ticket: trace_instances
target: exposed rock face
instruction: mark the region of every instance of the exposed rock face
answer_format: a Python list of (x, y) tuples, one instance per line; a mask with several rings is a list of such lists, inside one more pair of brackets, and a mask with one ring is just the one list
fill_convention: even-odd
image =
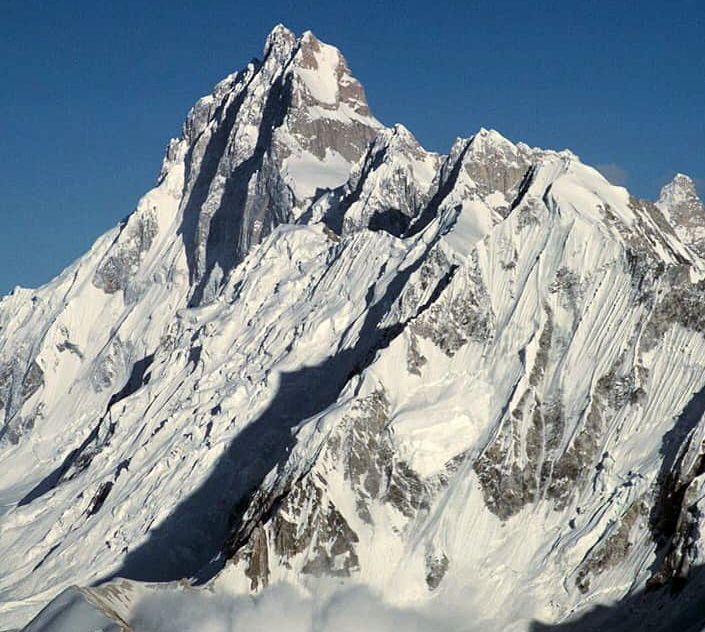
[(13, 444), (17, 444), (25, 432), (32, 429), (36, 417), (41, 415), (41, 404), (35, 407), (33, 411), (24, 416), (20, 412), (26, 402), (32, 398), (44, 385), (44, 373), (36, 360), (31, 360), (27, 366), (17, 357), (13, 362), (5, 365), (0, 365), (0, 413), (4, 422), (0, 429), (0, 443), (7, 441)]
[(338, 50), (321, 42), (309, 31), (303, 35), (292, 60), (293, 78), (292, 101), (287, 123), (290, 132), (300, 140), (302, 148), (323, 161), (334, 151), (350, 163), (354, 163), (364, 154), (378, 127), (368, 107), (363, 87), (351, 74), (346, 61)]
[(114, 246), (96, 270), (93, 280), (94, 285), (102, 289), (109, 294), (125, 289), (131, 278), (137, 271), (145, 254), (150, 248), (158, 232), (158, 225), (154, 212), (146, 212), (133, 215), (126, 222)]
[(575, 579), (576, 586), (583, 593), (589, 593), (591, 577), (603, 573), (616, 566), (625, 559), (630, 549), (634, 544), (632, 540), (632, 531), (640, 518), (643, 519), (646, 513), (646, 508), (643, 502), (639, 500), (634, 502), (620, 518), (609, 528), (609, 532), (590, 550), (581, 564)]
[(426, 557), (426, 563), (427, 569), (426, 582), (430, 590), (435, 590), (441, 584), (442, 580), (448, 569), (449, 561), (444, 553), (434, 554), (429, 552)]
[(472, 258), (464, 267), (448, 289), (412, 326), (413, 334), (433, 341), (447, 356), (452, 356), (469, 341), (490, 342), (493, 332), (493, 316), (489, 299), (476, 258)]
[[(37, 291), (18, 289), (0, 302), (0, 553), (0, 628), (23, 626), (43, 602), (72, 584), (93, 585), (113, 575), (152, 582), (211, 580), (208, 590), (247, 594), (284, 581), (311, 591), (328, 582), (365, 584), (392, 602), (466, 600), (470, 618), (488, 629), (518, 629), (532, 618), (556, 622), (599, 601), (687, 581), (705, 561), (702, 533), (705, 421), (705, 267), (699, 234), (702, 211), (690, 181), (678, 176), (654, 205), (612, 185), (571, 153), (529, 148), (487, 130), (456, 141), (446, 156), (427, 152), (404, 126), (385, 128), (370, 114), (363, 90), (340, 53), (308, 33), (298, 37), (280, 25), (268, 36), (262, 57), (225, 79), (191, 109), (180, 138), (170, 142), (157, 184), (124, 222), (57, 278)], [(115, 582), (86, 592), (118, 625), (127, 625), (143, 584)]]
[[(339, 425), (333, 429), (314, 462), (293, 483), (283, 478), (261, 489), (252, 499), (245, 514), (236, 521), (242, 526), (231, 537), (230, 547), (235, 565), (244, 568), (253, 589), (266, 584), (278, 566), (307, 575), (341, 577), (357, 576), (362, 569), (359, 549), (362, 536), (366, 539), (378, 524), (380, 510), (392, 516), (400, 539), (416, 518), (428, 511), (433, 500), (447, 485), (449, 475), (457, 470), (458, 461), (447, 462), (436, 475), (424, 477), (396, 454), (389, 427), (390, 404), (383, 388), (379, 387), (367, 395), (350, 401)], [(444, 554), (428, 557), (426, 583), (432, 590), (439, 586), (450, 561)], [(352, 492), (352, 496), (344, 501), (340, 494), (340, 484)], [(353, 501), (354, 513), (344, 513)], [(261, 560), (269, 560), (271, 566), (264, 567)]]
[(705, 333), (705, 318), (703, 314), (705, 282), (691, 283), (687, 282), (680, 284), (656, 299), (650, 318), (644, 331), (642, 344), (645, 350), (651, 350), (668, 329), (676, 324), (698, 333)]

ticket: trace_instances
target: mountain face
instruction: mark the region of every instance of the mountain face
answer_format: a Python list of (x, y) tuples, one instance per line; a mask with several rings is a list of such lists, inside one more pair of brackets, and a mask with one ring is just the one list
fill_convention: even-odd
[(0, 629), (28, 626), (27, 631), (163, 629), (140, 623), (141, 605), (155, 593), (245, 595), (287, 584), (310, 596), (324, 586), (363, 585), (391, 607), (463, 606), (462, 630), (643, 629), (705, 629), (702, 531), (705, 488), (705, 211), (691, 180), (679, 174), (654, 204), (611, 184), (572, 153), (529, 148), (485, 129), (456, 141), (446, 156), (425, 151), (404, 126), (384, 127), (371, 115), (361, 86), (336, 48), (279, 26), (267, 37), (263, 57), (222, 81), (189, 112), (181, 137), (170, 142), (157, 184), (132, 213), (52, 282), (36, 290), (17, 288), (0, 302)]

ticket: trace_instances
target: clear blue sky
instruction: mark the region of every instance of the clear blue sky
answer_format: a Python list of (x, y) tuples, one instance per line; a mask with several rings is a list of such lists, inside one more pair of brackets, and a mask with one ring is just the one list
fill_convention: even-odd
[(97, 236), (128, 214), (156, 177), (167, 140), (178, 133), (187, 110), (221, 78), (261, 53), (264, 36), (280, 21), (299, 33), (308, 28), (343, 51), (353, 71), (365, 86), (372, 109), (384, 123), (404, 122), (427, 148), (445, 152), (456, 135), (468, 136), (481, 126), (496, 128), (511, 139), (549, 148), (571, 148), (587, 162), (608, 166), (635, 194), (651, 198), (676, 170), (691, 174), (705, 190), (705, 0), (650, 1), (509, 0), (437, 2), (421, 1), (277, 2), (182, 0), (60, 1), (0, 0), (0, 294), (17, 284), (31, 287), (47, 281), (87, 248)]

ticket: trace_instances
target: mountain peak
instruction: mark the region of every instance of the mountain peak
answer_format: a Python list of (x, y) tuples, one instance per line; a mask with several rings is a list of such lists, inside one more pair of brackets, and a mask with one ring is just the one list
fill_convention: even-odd
[(321, 41), (310, 31), (306, 31), (298, 40), (298, 48), (292, 59), (292, 71), (305, 91), (313, 105), (321, 106), (327, 109), (343, 107), (348, 114), (371, 117), (364, 89), (360, 83), (352, 74), (345, 58), (337, 48)]
[(667, 206), (672, 206), (680, 204), (698, 204), (702, 207), (702, 203), (698, 196), (695, 184), (692, 178), (685, 174), (681, 173), (676, 173), (670, 182), (663, 186), (660, 192), (657, 204)]
[(514, 154), (517, 150), (517, 146), (501, 134), (495, 130), (482, 127), (464, 143), (470, 155), (484, 155), (491, 153)]
[(656, 205), (671, 223), (682, 241), (701, 256), (705, 256), (705, 206), (698, 196), (694, 181), (688, 176), (682, 173), (677, 173), (670, 182), (661, 189)]
[(308, 44), (319, 43), (320, 45), (320, 40), (316, 36), (311, 30), (307, 30), (302, 33), (300, 40), (303, 43)]
[(676, 181), (680, 183), (688, 183), (693, 184), (693, 181), (691, 177), (686, 174), (684, 174), (680, 172), (679, 172), (674, 175), (673, 181)]
[(667, 196), (674, 193), (680, 193), (684, 195), (690, 195), (697, 196), (697, 193), (694, 181), (690, 176), (679, 172), (675, 174), (671, 181), (662, 188), (660, 193), (660, 197), (665, 195)]
[(171, 146), (168, 167), (180, 158), (187, 161), (182, 230), (186, 236), (189, 277), (198, 281), (192, 304), (211, 300), (225, 277), (253, 246), (263, 240), (277, 225), (295, 220), (310, 198), (320, 191), (336, 188), (347, 181), (352, 165), (362, 157), (382, 125), (370, 114), (363, 87), (352, 75), (344, 58), (338, 49), (322, 42), (309, 30), (299, 37), (279, 23), (266, 38), (263, 61), (251, 64), (219, 84), (211, 95), (200, 100), (189, 115), (181, 147)]
[(274, 27), (265, 40), (264, 55), (265, 59), (271, 52), (281, 59), (289, 57), (297, 42), (295, 34), (281, 23)]

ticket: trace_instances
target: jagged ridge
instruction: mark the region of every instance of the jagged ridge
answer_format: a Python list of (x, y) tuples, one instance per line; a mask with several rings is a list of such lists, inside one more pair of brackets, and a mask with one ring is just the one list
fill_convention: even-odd
[[(90, 252), (39, 291), (18, 289), (0, 303), (0, 445), (3, 460), (1, 549), (6, 557), (0, 587), (12, 599), (0, 607), (3, 625), (17, 625), (68, 584), (89, 585), (115, 576), (164, 581), (195, 577), (219, 590), (248, 592), (282, 580), (308, 587), (323, 575), (364, 582), (396, 602), (437, 599), (461, 590), (474, 617), (494, 629), (534, 618), (557, 621), (593, 602), (681, 578), (702, 561), (700, 542), (705, 324), (702, 319), (701, 203), (690, 180), (679, 175), (654, 205), (612, 185), (573, 154), (516, 145), (489, 129), (456, 141), (447, 156), (426, 152), (403, 125), (386, 129), (370, 114), (363, 92), (340, 53), (307, 33), (298, 38), (280, 25), (267, 37), (263, 57), (223, 81), (189, 113), (181, 138), (170, 143), (157, 185), (123, 224), (99, 239)], [(89, 596), (125, 622), (144, 588), (135, 584), (110, 585)]]

